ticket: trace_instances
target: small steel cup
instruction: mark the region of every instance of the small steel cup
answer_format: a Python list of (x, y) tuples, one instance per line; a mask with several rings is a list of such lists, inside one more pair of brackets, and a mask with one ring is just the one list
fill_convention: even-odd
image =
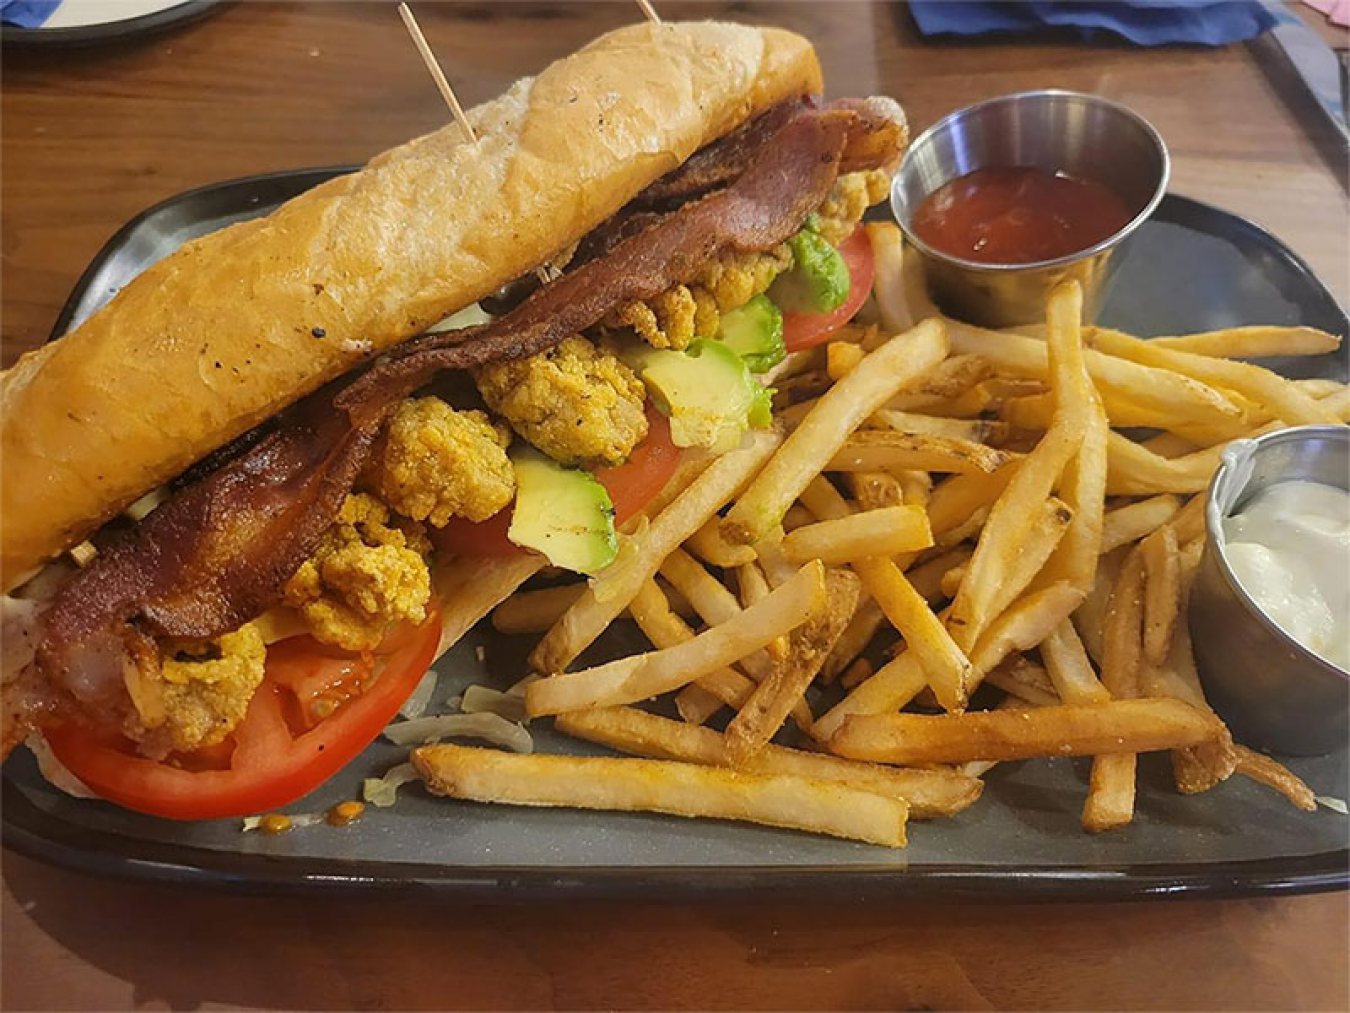
[(1320, 755), (1346, 746), (1350, 736), (1350, 674), (1301, 645), (1266, 616), (1239, 583), (1226, 558), (1222, 519), (1236, 512), (1261, 489), (1286, 480), (1310, 480), (1350, 490), (1350, 427), (1305, 425), (1230, 444), (1211, 483), (1206, 508), (1206, 545), (1191, 594), (1189, 621), (1197, 664), (1207, 697), (1240, 742), (1286, 755)]
[[(1170, 172), (1169, 156), (1162, 138), (1148, 122), (1126, 107), (1094, 96), (1055, 89), (1006, 95), (959, 110), (927, 129), (911, 144), (892, 183), (892, 210), (909, 244), (921, 254), (931, 295), (945, 313), (990, 328), (1042, 322), (1048, 291), (1063, 279), (1077, 279), (1083, 287), (1085, 319), (1094, 320), (1121, 245), (1152, 213), (1165, 192)], [(992, 167), (1035, 167), (1101, 182), (1123, 200), (1133, 217), (1122, 229), (1088, 249), (1058, 259), (1022, 264), (984, 264), (936, 251), (913, 233), (912, 220), (923, 199), (948, 182), (979, 169)]]

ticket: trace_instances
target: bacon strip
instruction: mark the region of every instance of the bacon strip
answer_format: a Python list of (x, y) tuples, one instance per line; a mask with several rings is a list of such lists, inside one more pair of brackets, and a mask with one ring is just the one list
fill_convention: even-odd
[(55, 598), (45, 620), (36, 662), (44, 674), (86, 707), (106, 707), (112, 696), (125, 697), (120, 678), (128, 648), (146, 635), (207, 638), (233, 630), (277, 601), (284, 582), (313, 550), (356, 479), (382, 422), (400, 400), (441, 372), (536, 354), (595, 324), (619, 304), (651, 297), (689, 279), (724, 251), (760, 251), (786, 240), (827, 194), (849, 142), (867, 143), (858, 133), (874, 130), (854, 109), (801, 110), (760, 141), (758, 153), (733, 183), (675, 211), (539, 290), (509, 314), (483, 327), (420, 337), (378, 361), (354, 379), (337, 381), (289, 409), (272, 432), (215, 472), (180, 491), (71, 580)]

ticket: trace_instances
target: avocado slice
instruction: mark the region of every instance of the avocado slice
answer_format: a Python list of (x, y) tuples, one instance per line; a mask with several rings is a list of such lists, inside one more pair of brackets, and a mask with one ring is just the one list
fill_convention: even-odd
[(738, 446), (746, 429), (770, 426), (772, 392), (755, 380), (745, 362), (727, 345), (715, 340), (701, 339), (693, 341), (685, 351), (657, 350), (644, 346), (627, 349), (622, 357), (642, 378), (659, 409), (670, 418), (672, 442), (679, 447), (700, 447), (721, 453)]
[(512, 543), (541, 552), (555, 566), (591, 575), (605, 568), (616, 557), (618, 546), (612, 501), (605, 487), (589, 472), (564, 466), (532, 448), (518, 444), (510, 453), (517, 487), (515, 503), (507, 536)]
[(787, 356), (783, 333), (783, 320), (781, 311), (767, 296), (759, 294), (740, 307), (721, 314), (718, 338), (724, 345), (737, 353), (752, 373), (763, 373), (782, 361)]
[(847, 300), (850, 288), (849, 271), (840, 253), (819, 234), (805, 228), (787, 241), (794, 258), (794, 267), (774, 280), (768, 294), (784, 313), (823, 313), (835, 310)]

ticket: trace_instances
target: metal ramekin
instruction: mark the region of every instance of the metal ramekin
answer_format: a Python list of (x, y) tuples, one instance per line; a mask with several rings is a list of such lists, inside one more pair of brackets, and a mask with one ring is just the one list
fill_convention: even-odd
[[(1169, 154), (1161, 137), (1149, 123), (1126, 107), (1094, 96), (1061, 90), (1041, 90), (1002, 96), (959, 110), (927, 129), (910, 145), (892, 185), (892, 210), (909, 244), (923, 256), (930, 292), (940, 307), (952, 316), (992, 328), (1043, 321), (1047, 292), (1062, 279), (1076, 278), (1083, 287), (1085, 319), (1094, 320), (1120, 246), (1152, 213), (1165, 192), (1170, 172)], [(1125, 202), (1133, 217), (1122, 229), (1086, 250), (1053, 260), (1011, 265), (984, 264), (937, 252), (914, 234), (911, 221), (923, 199), (949, 181), (982, 168), (1029, 166), (1088, 179), (1107, 185)]]
[(1350, 426), (1293, 427), (1229, 445), (1211, 483), (1206, 508), (1206, 545), (1191, 594), (1189, 621), (1197, 664), (1209, 700), (1240, 742), (1286, 755), (1319, 755), (1344, 747), (1350, 737), (1350, 674), (1301, 645), (1266, 616), (1238, 582), (1225, 557), (1225, 539), (1221, 522), (1263, 488), (1284, 481), (1302, 479), (1350, 489)]

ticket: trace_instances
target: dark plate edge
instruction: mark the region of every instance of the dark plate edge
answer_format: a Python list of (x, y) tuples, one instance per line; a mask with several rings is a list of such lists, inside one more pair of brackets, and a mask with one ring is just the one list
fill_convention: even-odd
[(227, 0), (187, 0), (172, 7), (131, 18), (110, 22), (62, 28), (27, 28), (9, 25), (0, 26), (0, 40), (7, 44), (35, 48), (71, 46), (91, 46), (106, 42), (159, 32), (203, 18)]
[[(689, 900), (726, 898), (784, 892), (843, 902), (885, 899), (1062, 902), (1306, 894), (1346, 889), (1350, 884), (1350, 849), (1292, 858), (1206, 864), (1125, 865), (1096, 867), (1026, 866), (1001, 871), (978, 865), (928, 865), (911, 870), (891, 864), (867, 866), (727, 867), (588, 867), (564, 872), (506, 867), (456, 868), (426, 864), (315, 859), (190, 849), (80, 828), (45, 815), (6, 780), (1, 797), (4, 847), (31, 859), (86, 874), (248, 893), (306, 895), (320, 891), (364, 895), (389, 893), (450, 895), (470, 901), (517, 901), (599, 899)], [(190, 863), (180, 856), (193, 850)]]
[[(1164, 897), (1232, 897), (1313, 893), (1350, 888), (1350, 849), (1257, 861), (1095, 867), (1031, 866), (1003, 869), (977, 865), (929, 865), (910, 870), (890, 864), (870, 866), (726, 867), (582, 867), (565, 874), (520, 868), (452, 868), (426, 864), (322, 860), (214, 851), (133, 839), (82, 828), (42, 813), (6, 778), (0, 791), (0, 844), (33, 860), (88, 874), (264, 894), (301, 894), (338, 889), (356, 894), (437, 892), (470, 900), (520, 900), (640, 897), (654, 899), (718, 898), (792, 889), (843, 901), (886, 898), (1034, 901), (1123, 900)], [(284, 200), (359, 166), (341, 165), (261, 174), (208, 184), (172, 196), (135, 215), (108, 240), (81, 275), (54, 323), (49, 341), (66, 333), (88, 283), (146, 219), (182, 203), (209, 195), (219, 198), (232, 190), (275, 191), (271, 199)], [(1260, 225), (1195, 199), (1168, 193), (1154, 216), (1217, 219), (1272, 249), (1313, 282), (1343, 319), (1345, 311), (1300, 256)]]

